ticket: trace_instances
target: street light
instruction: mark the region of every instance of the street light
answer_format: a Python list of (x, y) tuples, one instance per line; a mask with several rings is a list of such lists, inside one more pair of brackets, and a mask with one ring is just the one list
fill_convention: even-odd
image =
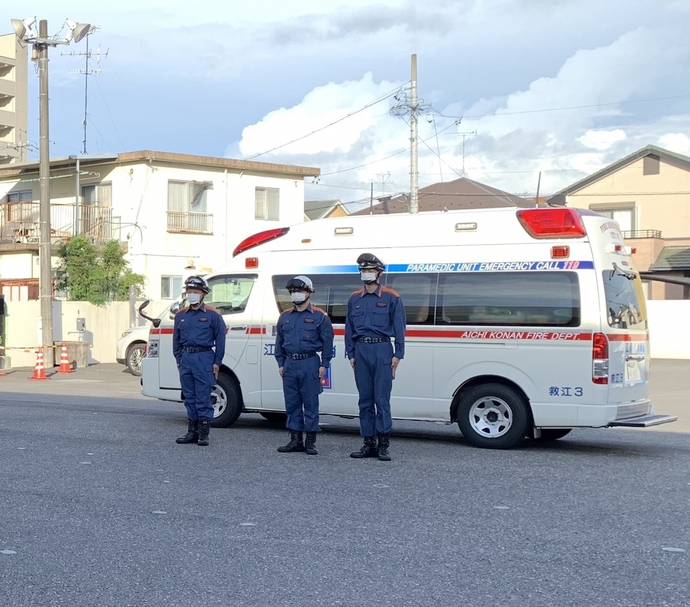
[(65, 39), (49, 38), (47, 20), (39, 21), (38, 33), (34, 28), (36, 17), (22, 20), (12, 18), (11, 23), (18, 38), (32, 45), (33, 49), (32, 59), (37, 61), (39, 77), (39, 123), (40, 127), (39, 156), (40, 207), (39, 219), (40, 230), (39, 245), (39, 294), (40, 300), (42, 347), (46, 366), (52, 367), (54, 362), (53, 342), (52, 301), (51, 241), (49, 180), (50, 176), (48, 68), (48, 47), (68, 44), (72, 41), (78, 42), (88, 34), (91, 28), (90, 24), (81, 24), (68, 21), (69, 34)]

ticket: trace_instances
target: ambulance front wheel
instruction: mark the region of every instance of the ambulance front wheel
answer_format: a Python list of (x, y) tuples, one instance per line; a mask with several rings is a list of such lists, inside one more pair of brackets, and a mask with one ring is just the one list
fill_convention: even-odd
[(483, 448), (508, 449), (517, 445), (525, 438), (530, 422), (530, 417), (528, 405), (523, 396), (515, 390), (502, 384), (482, 384), (469, 389), (463, 396), (457, 410), (457, 423), (464, 437), (475, 446)]
[(242, 403), (240, 389), (235, 379), (224, 373), (220, 373), (217, 382), (212, 391), (212, 399), (214, 410), (214, 417), (211, 424), (214, 427), (227, 427), (233, 425), (239, 417), (242, 411)]

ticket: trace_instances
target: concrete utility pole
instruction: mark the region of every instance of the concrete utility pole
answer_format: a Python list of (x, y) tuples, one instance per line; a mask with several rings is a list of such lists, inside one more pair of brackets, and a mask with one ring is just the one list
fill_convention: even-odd
[[(39, 216), (40, 233), (39, 238), (39, 291), (41, 318), (41, 328), (44, 363), (49, 369), (54, 363), (53, 341), (52, 294), (51, 239), (50, 201), (50, 161), (49, 138), (49, 107), (48, 84), (48, 44), (35, 44), (38, 55), (39, 91), (39, 123), (40, 127), (39, 150), (40, 209)], [(39, 39), (47, 40), (48, 36), (47, 20), (40, 20), (39, 25)]]
[(418, 112), (417, 81), (417, 55), (412, 53), (411, 60), (411, 91), (410, 112), (411, 116), (410, 121), (410, 144), (411, 150), (410, 167), (410, 213), (418, 213)]
[(49, 104), (48, 85), (48, 47), (78, 42), (87, 34), (90, 28), (90, 24), (80, 24), (67, 21), (70, 32), (68, 38), (63, 39), (49, 38), (48, 33), (48, 25), (46, 20), (39, 20), (38, 34), (33, 28), (36, 18), (30, 18), (24, 20), (12, 19), (11, 23), (17, 37), (33, 46), (33, 58), (37, 61), (39, 77), (39, 178), (40, 190), (39, 223), (39, 294), (41, 315), (40, 319), (42, 347), (45, 367), (52, 367), (54, 363), (52, 302), (53, 296), (52, 288), (50, 194)]

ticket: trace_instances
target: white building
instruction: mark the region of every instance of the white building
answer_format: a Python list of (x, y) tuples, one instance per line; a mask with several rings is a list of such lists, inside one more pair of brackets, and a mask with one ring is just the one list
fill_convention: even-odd
[(28, 45), (21, 43), (16, 34), (0, 35), (0, 166), (26, 160), (27, 141), (28, 107)]
[[(140, 151), (107, 156), (74, 156), (52, 159), (50, 184), (52, 237), (54, 246), (78, 233), (99, 242), (119, 240), (125, 248), (132, 270), (146, 276), (145, 294), (153, 300), (179, 296), (183, 280), (187, 275), (208, 273), (230, 260), (235, 245), (248, 236), (259, 231), (300, 223), (304, 217), (304, 178), (319, 175), (317, 168), (160, 152)], [(13, 164), (0, 171), (0, 287), (8, 300), (36, 299), (38, 291), (39, 182), (38, 162)]]

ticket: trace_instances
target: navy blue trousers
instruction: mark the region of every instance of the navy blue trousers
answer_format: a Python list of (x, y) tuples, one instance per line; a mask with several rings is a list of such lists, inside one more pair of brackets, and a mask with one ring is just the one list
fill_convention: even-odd
[(213, 363), (215, 356), (213, 350), (195, 353), (183, 352), (179, 369), (181, 386), (184, 397), (184, 404), (187, 411), (187, 417), (191, 420), (212, 420), (214, 416), (214, 411), (211, 401), (211, 394), (216, 381), (213, 372)]
[(316, 356), (302, 360), (286, 359), (283, 369), (283, 387), (287, 417), (286, 427), (292, 431), (319, 432), (319, 395), (322, 391), (322, 386), (318, 375), (320, 363), (319, 357)]
[(355, 345), (355, 364), (354, 368), (355, 380), (359, 395), (360, 429), (362, 437), (370, 437), (379, 434), (389, 434), (392, 429), (392, 423), (390, 401), (393, 379), (391, 366), (393, 354), (392, 344), (388, 342), (369, 344), (358, 342)]

